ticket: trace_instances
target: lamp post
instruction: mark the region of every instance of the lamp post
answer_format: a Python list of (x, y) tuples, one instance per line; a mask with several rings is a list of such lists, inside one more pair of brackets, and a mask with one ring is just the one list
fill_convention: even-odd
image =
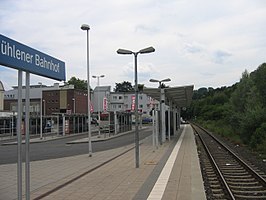
[(39, 84), (41, 89), (40, 104), (40, 139), (43, 139), (43, 135), (42, 124), (43, 119), (42, 121), (43, 114), (42, 109), (43, 111), (42, 106), (43, 102), (42, 95), (42, 86), (43, 86), (41, 82), (37, 83)]
[(97, 78), (98, 93), (97, 94), (97, 103), (98, 105), (97, 106), (98, 110), (97, 108), (98, 114), (98, 137), (100, 137), (100, 121), (101, 123), (100, 114), (100, 105), (99, 92), (99, 88), (100, 84), (99, 79), (104, 77), (104, 75), (99, 75), (101, 76), (92, 76), (93, 78)]
[(73, 133), (75, 133), (76, 122), (75, 118), (76, 108), (76, 102), (75, 98), (72, 98), (73, 104), (73, 115), (74, 113), (73, 118)]
[(72, 98), (73, 104), (73, 112), (75, 115), (76, 111), (76, 103), (75, 98)]
[(43, 114), (45, 118), (46, 112), (46, 102), (44, 98), (43, 101), (43, 109), (44, 107)]
[(149, 48), (142, 49), (137, 52), (134, 52), (130, 50), (120, 49), (117, 50), (117, 53), (120, 54), (126, 55), (128, 54), (132, 54), (134, 55), (135, 69), (135, 156), (136, 168), (139, 168), (139, 134), (138, 125), (139, 121), (138, 112), (138, 87), (137, 70), (137, 55), (140, 54), (151, 53), (155, 51), (156, 50), (152, 47), (147, 47)]
[(88, 141), (89, 157), (93, 156), (92, 155), (92, 151), (91, 136), (91, 124), (90, 107), (90, 84), (89, 67), (89, 34), (90, 26), (86, 24), (83, 24), (81, 27), (82, 30), (86, 31), (87, 35), (87, 85), (88, 101)]
[(160, 93), (160, 115), (161, 119), (160, 121), (161, 131), (159, 131), (159, 142), (161, 146), (162, 144), (162, 136), (163, 122), (162, 117), (163, 119), (162, 105), (163, 101), (162, 103), (162, 82), (168, 82), (172, 80), (169, 78), (161, 80), (151, 79), (148, 81), (153, 82), (157, 82), (159, 83)]
[(47, 128), (46, 130), (47, 126), (46, 128), (47, 123), (46, 125), (47, 122), (46, 119), (45, 115), (46, 117), (46, 103), (45, 99), (42, 100), (43, 104), (43, 111), (44, 125), (45, 125), (44, 128), (45, 126), (44, 131), (45, 135), (44, 133), (44, 139), (46, 139), (46, 134)]

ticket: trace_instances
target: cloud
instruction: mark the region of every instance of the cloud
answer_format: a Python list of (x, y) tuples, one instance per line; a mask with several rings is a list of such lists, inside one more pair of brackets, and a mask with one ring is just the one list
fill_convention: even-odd
[(220, 50), (218, 50), (214, 52), (213, 55), (213, 59), (214, 63), (220, 64), (224, 64), (227, 60), (228, 62), (228, 58), (232, 56), (232, 54), (226, 51)]
[[(139, 83), (144, 82), (150, 79), (157, 71), (157, 70), (153, 65), (152, 63), (139, 63), (137, 67), (137, 71), (138, 81)], [(127, 77), (127, 79), (132, 80), (132, 85), (135, 80), (135, 68), (133, 63), (128, 63), (128, 65), (124, 66), (123, 69), (123, 76)]]
[(140, 32), (150, 34), (155, 34), (159, 32), (159, 30), (157, 28), (150, 26), (142, 24), (138, 24), (140, 25), (137, 25), (135, 29), (137, 31), (135, 32)]
[[(215, 78), (210, 80), (212, 84), (217, 86), (223, 82), (230, 83), (238, 79), (245, 67), (249, 65), (249, 71), (253, 70), (260, 64), (265, 61), (266, 31), (265, 21), (266, 15), (266, 3), (260, 0), (226, 1), (215, 2), (211, 0), (200, 1), (196, 0), (187, 1), (183, 0), (168, 0), (164, 1), (154, 0), (119, 1), (115, 0), (77, 0), (73, 1), (53, 0), (42, 1), (30, 0), (18, 0), (14, 1), (0, 0), (0, 20), (1, 34), (11, 38), (66, 62), (67, 79), (73, 76), (86, 80), (86, 33), (80, 29), (81, 24), (86, 23), (91, 26), (89, 43), (90, 49), (90, 73), (96, 75), (105, 73), (105, 78), (101, 80), (101, 84), (109, 84), (113, 86), (115, 82), (129, 81), (133, 83), (134, 79), (132, 56), (120, 56), (115, 53), (118, 48), (125, 48), (135, 51), (153, 45), (157, 51), (148, 55), (140, 55), (138, 71), (139, 82), (149, 85), (149, 78), (163, 79), (168, 77), (172, 79), (171, 85), (180, 85), (194, 82), (198, 86), (207, 84), (207, 80), (203, 80), (202, 75), (208, 73), (215, 74)], [(0, 79), (8, 87), (16, 84), (16, 70), (12, 70), (5, 73), (2, 69)], [(38, 76), (31, 76), (31, 83), (35, 84), (41, 82), (53, 84), (54, 80), (42, 78)], [(6, 78), (6, 73), (11, 77), (11, 73), (14, 80)], [(221, 65), (226, 72), (222, 71), (216, 64)], [(94, 80), (91, 87), (96, 86), (96, 81)]]
[(204, 51), (204, 49), (201, 45), (197, 44), (192, 44), (188, 43), (186, 44), (185, 45), (184, 50), (189, 53), (193, 53), (192, 54), (196, 53), (200, 53)]

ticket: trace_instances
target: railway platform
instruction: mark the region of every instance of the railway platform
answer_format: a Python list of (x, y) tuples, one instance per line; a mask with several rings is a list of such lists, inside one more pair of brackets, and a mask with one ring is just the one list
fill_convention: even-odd
[[(190, 125), (183, 125), (178, 134), (157, 148), (152, 145), (152, 138), (149, 137), (141, 141), (140, 150), (140, 167), (135, 169), (135, 153), (133, 144), (128, 146), (101, 152), (96, 152), (90, 157), (87, 155), (82, 155), (49, 160), (37, 161), (31, 162), (31, 199), (63, 199), (68, 200), (77, 199), (81, 200), (90, 199), (96, 200), (105, 199), (116, 200), (121, 199), (134, 199), (138, 200), (147, 199), (153, 200), (154, 199), (202, 200), (206, 199), (200, 168), (193, 131)], [(0, 165), (0, 199), (16, 199), (16, 176), (16, 164), (11, 164), (7, 165)]]

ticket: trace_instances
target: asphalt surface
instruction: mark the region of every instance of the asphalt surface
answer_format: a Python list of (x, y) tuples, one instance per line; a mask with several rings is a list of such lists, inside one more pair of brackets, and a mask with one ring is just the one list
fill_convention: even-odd
[[(73, 137), (69, 137), (55, 140), (39, 143), (30, 143), (30, 159), (31, 161), (51, 159), (71, 156), (76, 155), (84, 154), (88, 153), (88, 143), (70, 144), (66, 144), (66, 143), (74, 140), (84, 138), (88, 136), (83, 134), (84, 135), (78, 135)], [(135, 142), (135, 132), (133, 131), (129, 133), (109, 140), (96, 142), (92, 142), (92, 151), (97, 152), (107, 150), (124, 146), (131, 144)], [(9, 164), (17, 162), (17, 145), (0, 145), (0, 164)], [(139, 131), (139, 136), (141, 140), (148, 136), (152, 134), (151, 128), (147, 128)], [(25, 145), (22, 145), (22, 151), (24, 155), (25, 149)], [(23, 159), (25, 157), (23, 154)]]

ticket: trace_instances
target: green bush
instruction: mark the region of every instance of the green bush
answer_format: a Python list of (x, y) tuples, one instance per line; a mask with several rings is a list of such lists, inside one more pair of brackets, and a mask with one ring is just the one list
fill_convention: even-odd
[(266, 140), (266, 124), (265, 122), (263, 123), (262, 124), (259, 128), (258, 127), (252, 136), (251, 138), (250, 145), (252, 148), (257, 149), (257, 147), (263, 144)]

